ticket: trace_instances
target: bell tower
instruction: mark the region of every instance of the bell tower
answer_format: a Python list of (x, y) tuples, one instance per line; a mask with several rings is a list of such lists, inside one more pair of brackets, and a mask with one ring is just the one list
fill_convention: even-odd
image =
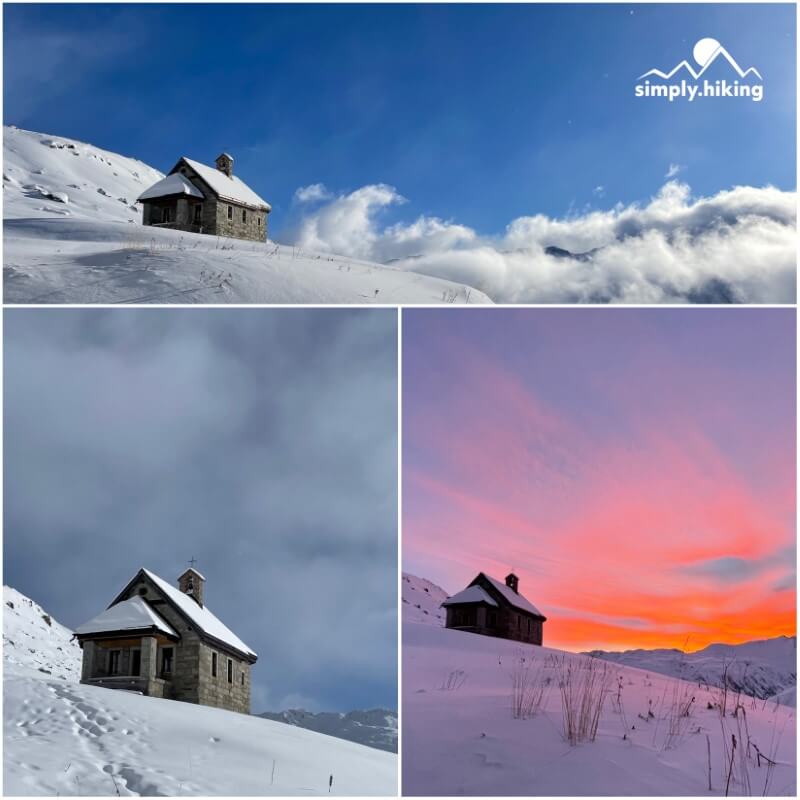
[(519, 581), (518, 577), (513, 572), (508, 574), (505, 579), (505, 583), (507, 587), (511, 589), (514, 593), (518, 593), (518, 585)]
[(181, 592), (190, 596), (197, 602), (199, 606), (203, 607), (203, 591), (205, 579), (194, 567), (189, 567), (178, 579), (178, 587)]
[(215, 164), (217, 169), (225, 174), (229, 177), (232, 177), (233, 171), (233, 164), (234, 160), (232, 156), (226, 153), (222, 153), (216, 158)]

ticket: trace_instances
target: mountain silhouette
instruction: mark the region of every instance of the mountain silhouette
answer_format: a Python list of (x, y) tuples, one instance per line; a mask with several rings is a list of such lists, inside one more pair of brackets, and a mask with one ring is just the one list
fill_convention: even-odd
[(744, 71), (724, 47), (720, 45), (714, 52), (708, 60), (698, 72), (691, 65), (685, 58), (670, 71), (666, 73), (658, 69), (652, 69), (637, 78), (639, 80), (651, 76), (656, 76), (666, 80), (671, 79), (675, 74), (684, 69), (697, 81), (711, 66), (719, 57), (723, 57), (740, 77), (744, 78), (751, 74), (757, 76), (759, 80), (763, 80), (762, 76), (755, 67), (751, 67)]

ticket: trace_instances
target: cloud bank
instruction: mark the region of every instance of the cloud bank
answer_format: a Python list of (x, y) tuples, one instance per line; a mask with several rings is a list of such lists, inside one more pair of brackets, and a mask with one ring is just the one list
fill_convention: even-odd
[(381, 215), (387, 208), (406, 202), (394, 187), (382, 184), (364, 186), (348, 194), (332, 195), (321, 183), (298, 190), (297, 197), (308, 201), (293, 232), (299, 246), (387, 263), (402, 269), (465, 283), (483, 291), (498, 303), (683, 303), (794, 303), (796, 290), (796, 193), (769, 187), (738, 186), (709, 197), (694, 197), (688, 184), (671, 179), (645, 204), (618, 205), (608, 210), (591, 210), (559, 219), (540, 214), (513, 219), (500, 236), (483, 236), (470, 227), (434, 217), (421, 216), (411, 223), (381, 224)]

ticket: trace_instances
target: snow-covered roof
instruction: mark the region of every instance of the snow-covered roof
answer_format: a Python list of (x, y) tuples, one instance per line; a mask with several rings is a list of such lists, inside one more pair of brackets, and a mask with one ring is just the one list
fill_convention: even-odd
[(204, 194), (183, 175), (179, 173), (173, 173), (160, 180), (151, 186), (138, 197), (139, 201), (148, 199), (152, 199), (180, 194), (191, 196), (204, 199)]
[(497, 603), (481, 586), (473, 585), (447, 599), (441, 604), (445, 606), (453, 604), (472, 603), (478, 603), (483, 602), (489, 605), (497, 607)]
[(211, 612), (205, 606), (201, 606), (189, 595), (182, 593), (179, 589), (148, 570), (143, 568), (143, 571), (153, 582), (186, 616), (190, 618), (196, 627), (209, 636), (220, 641), (241, 652), (256, 657), (258, 655), (240, 639)]
[(75, 633), (82, 634), (88, 634), (118, 631), (148, 629), (154, 627), (169, 635), (178, 636), (177, 632), (144, 600), (137, 596), (116, 604), (77, 628)]
[(503, 583), (483, 573), (487, 579), (508, 602), (511, 605), (521, 610), (543, 617), (544, 615), (529, 602), (526, 598)]
[(229, 176), (217, 169), (185, 157), (181, 159), (188, 164), (211, 188), (221, 199), (226, 199), (271, 211), (271, 206), (236, 176)]

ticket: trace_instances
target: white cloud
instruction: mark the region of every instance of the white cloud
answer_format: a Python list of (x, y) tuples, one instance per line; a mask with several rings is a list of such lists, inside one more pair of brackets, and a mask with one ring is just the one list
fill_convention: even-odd
[(303, 203), (309, 203), (329, 199), (331, 195), (322, 183), (315, 183), (307, 186), (298, 188), (293, 195), (296, 202)]
[[(483, 236), (470, 227), (424, 215), (409, 223), (379, 224), (380, 211), (405, 200), (390, 185), (372, 185), (335, 197), (304, 216), (295, 230), (298, 245), (381, 262), (412, 271), (466, 283), (487, 293), (495, 302), (628, 302), (632, 303), (687, 302), (795, 302), (796, 194), (771, 187), (735, 187), (709, 197), (693, 197), (687, 184), (670, 180), (645, 204), (618, 205), (606, 211), (588, 209), (561, 219), (539, 214), (513, 219), (500, 236)], [(570, 252), (559, 255), (552, 247)]]
[(605, 187), (602, 185), (597, 185), (593, 190), (593, 194), (598, 197), (602, 197), (605, 196)]
[(664, 177), (668, 179), (672, 179), (685, 169), (685, 167), (681, 165), (674, 163), (670, 163), (667, 171)]

